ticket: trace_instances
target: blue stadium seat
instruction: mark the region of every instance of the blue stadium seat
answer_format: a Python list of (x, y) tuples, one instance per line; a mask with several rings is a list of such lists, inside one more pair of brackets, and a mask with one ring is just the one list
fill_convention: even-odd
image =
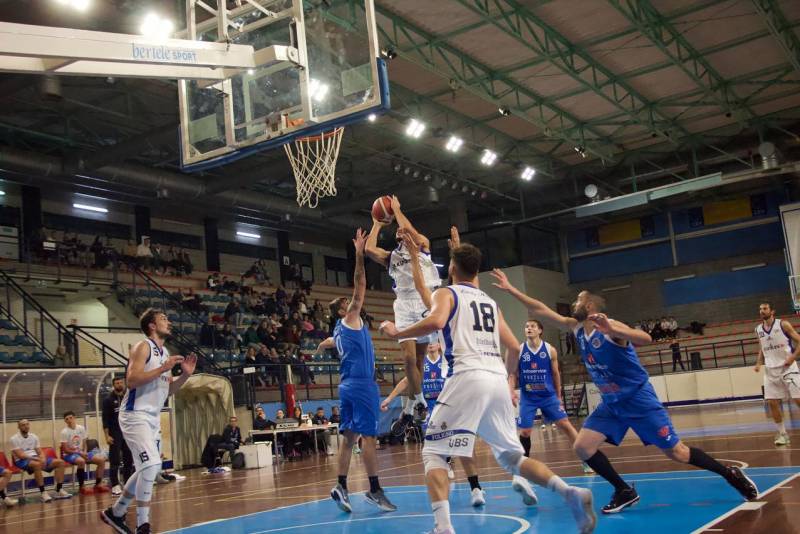
[(33, 362), (32, 354), (25, 352), (18, 351), (14, 353), (14, 359), (22, 363), (30, 364), (35, 362)]
[(48, 360), (44, 353), (40, 351), (34, 351), (32, 355), (32, 362), (37, 363), (43, 363), (47, 361), (49, 361)]
[(17, 360), (7, 352), (5, 351), (0, 351), (0, 364), (13, 364), (17, 363)]
[(2, 319), (4, 320), (0, 320), (0, 328), (7, 330), (17, 330), (17, 326), (12, 322), (9, 320)]
[(22, 346), (35, 346), (35, 343), (26, 336), (24, 335), (17, 335), (14, 340), (14, 344)]
[(6, 335), (0, 335), (0, 345), (10, 346), (15, 344), (13, 340), (10, 336)]

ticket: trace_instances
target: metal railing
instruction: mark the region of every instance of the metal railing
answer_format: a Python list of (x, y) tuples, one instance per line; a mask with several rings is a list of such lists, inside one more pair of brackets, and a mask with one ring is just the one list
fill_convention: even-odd
[[(90, 337), (75, 329), (68, 329), (50, 313), (31, 295), (4, 271), (0, 269), (0, 284), (4, 288), (0, 295), (0, 312), (5, 319), (9, 321), (47, 357), (48, 361), (39, 363), (53, 363), (59, 365), (81, 366), (85, 364), (95, 366), (119, 365), (125, 363), (126, 358), (110, 347), (98, 340)], [(82, 355), (82, 351), (91, 350), (96, 358), (90, 358), (87, 353)], [(65, 354), (59, 354), (58, 350), (61, 345), (65, 348)], [(100, 362), (88, 360), (97, 360), (98, 353)]]

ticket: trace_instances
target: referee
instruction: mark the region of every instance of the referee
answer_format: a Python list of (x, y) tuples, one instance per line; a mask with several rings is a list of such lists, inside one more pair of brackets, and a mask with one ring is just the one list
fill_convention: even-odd
[(106, 441), (109, 445), (110, 477), (113, 495), (119, 495), (122, 491), (122, 486), (119, 479), (119, 469), (122, 464), (122, 485), (133, 474), (133, 461), (131, 453), (123, 437), (118, 420), (118, 416), (126, 388), (123, 376), (115, 376), (112, 381), (112, 390), (103, 402), (102, 411), (103, 428)]

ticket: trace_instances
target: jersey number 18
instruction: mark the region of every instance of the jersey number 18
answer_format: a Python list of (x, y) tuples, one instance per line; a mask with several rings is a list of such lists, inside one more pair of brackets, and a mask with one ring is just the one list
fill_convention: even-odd
[(471, 301), (470, 306), (473, 313), (474, 322), (473, 327), (473, 331), (478, 331), (493, 332), (495, 325), (494, 309), (490, 303), (480, 303), (480, 305), (475, 301)]

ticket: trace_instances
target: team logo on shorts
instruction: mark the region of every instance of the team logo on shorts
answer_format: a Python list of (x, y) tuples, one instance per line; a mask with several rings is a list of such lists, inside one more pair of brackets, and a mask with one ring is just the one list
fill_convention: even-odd
[(602, 341), (600, 340), (602, 339), (596, 338), (592, 340), (591, 344), (593, 348), (598, 349), (600, 348)]
[(670, 430), (668, 426), (663, 426), (663, 427), (659, 429), (658, 433), (660, 437), (665, 438), (670, 434)]
[(443, 432), (444, 431), (447, 429), (447, 424), (444, 422), (442, 422), (440, 426), (440, 428)]

